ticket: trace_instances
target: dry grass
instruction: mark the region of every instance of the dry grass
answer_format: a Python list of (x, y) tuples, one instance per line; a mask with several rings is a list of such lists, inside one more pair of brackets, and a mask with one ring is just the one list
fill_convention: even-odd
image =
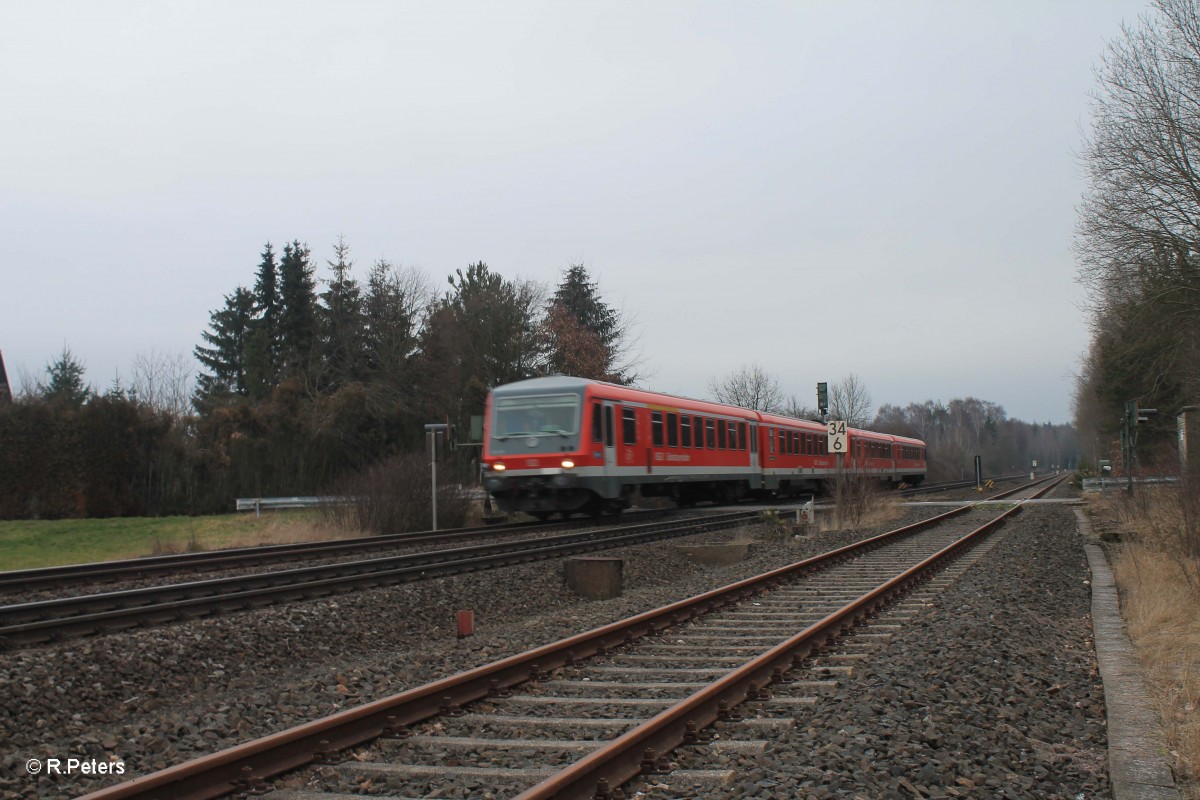
[(253, 513), (195, 517), (127, 518), (0, 522), (0, 570), (25, 569), (57, 565), (200, 551), (261, 544), (274, 544), (362, 535), (359, 531), (337, 529), (324, 524), (317, 511), (271, 511), (257, 518)]
[(854, 530), (886, 525), (903, 516), (903, 510), (898, 503), (886, 498), (881, 492), (869, 496), (865, 502), (856, 513), (845, 515), (839, 520), (837, 510), (817, 510), (814, 515), (814, 529), (819, 532), (828, 532), (842, 530)]
[(1200, 667), (1200, 594), (1197, 590), (1200, 560), (1195, 557), (1192, 539), (1195, 535), (1186, 490), (1161, 489), (1136, 493), (1134, 497), (1112, 496), (1092, 501), (1089, 511), (1101, 526), (1119, 533), (1122, 543), (1113, 562), (1114, 575), (1120, 591), (1123, 614), (1139, 657), (1147, 669), (1147, 678), (1169, 743), (1176, 776), (1183, 784), (1184, 797), (1200, 800)]

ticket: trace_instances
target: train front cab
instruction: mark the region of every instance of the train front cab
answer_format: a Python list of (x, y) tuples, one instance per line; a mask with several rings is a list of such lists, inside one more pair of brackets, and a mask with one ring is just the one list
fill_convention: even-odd
[(587, 440), (583, 412), (587, 381), (557, 376), (528, 380), (497, 388), (489, 396), (485, 413), (484, 486), (499, 509), (508, 512), (522, 511), (543, 519), (554, 513), (591, 512), (599, 508), (593, 483), (597, 467), (591, 455), (593, 442)]

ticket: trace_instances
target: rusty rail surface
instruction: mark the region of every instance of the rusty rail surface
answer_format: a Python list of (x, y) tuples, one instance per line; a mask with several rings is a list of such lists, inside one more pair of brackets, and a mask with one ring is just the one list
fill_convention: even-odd
[(757, 518), (758, 512), (744, 511), (694, 518), (495, 543), (248, 575), (11, 605), (0, 606), (0, 645), (12, 647), (148, 624), (154, 624), (289, 601), (479, 570), (723, 529)]
[[(243, 566), (255, 566), (375, 551), (410, 545), (453, 541), (499, 533), (517, 533), (548, 528), (578, 527), (596, 524), (591, 517), (566, 521), (506, 523), (445, 530), (384, 534), (350, 538), (268, 545), (260, 545), (203, 552), (176, 554), (18, 570), (0, 571), (0, 593), (74, 584), (83, 581), (117, 580), (137, 577)], [(625, 518), (651, 518), (664, 515), (662, 510), (626, 512)]]
[[(875, 549), (975, 509), (986, 502), (967, 505), (835, 550), (440, 680), (88, 794), (80, 800), (207, 800), (234, 792), (260, 790), (274, 776), (332, 756), (337, 753), (495, 694), (551, 671), (769, 590), (783, 582)], [(520, 795), (521, 800), (540, 798), (592, 798), (640, 773), (649, 750), (656, 755), (668, 752), (744, 700), (754, 696), (823, 643), (829, 641), (953, 554), (1022, 509), (1020, 502), (999, 517), (746, 664), (706, 688)], [(1042, 495), (1065, 480), (1065, 476), (1036, 493)], [(1007, 496), (1031, 487), (1026, 486), (1003, 493)]]

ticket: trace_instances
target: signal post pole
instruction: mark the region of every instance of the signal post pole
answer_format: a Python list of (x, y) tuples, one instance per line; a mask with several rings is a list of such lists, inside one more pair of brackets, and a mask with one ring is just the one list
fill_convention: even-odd
[(437, 487), (436, 466), (440, 450), (440, 440), (448, 429), (448, 425), (444, 423), (431, 423), (424, 426), (427, 436), (427, 446), (429, 450), (431, 463), (432, 503), (432, 531), (437, 532)]

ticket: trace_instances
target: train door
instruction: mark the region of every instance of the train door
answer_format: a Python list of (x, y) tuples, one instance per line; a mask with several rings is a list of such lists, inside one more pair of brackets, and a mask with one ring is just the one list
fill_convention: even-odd
[(616, 474), (617, 456), (615, 441), (615, 403), (608, 401), (603, 401), (604, 422), (603, 426), (604, 440), (604, 456), (605, 474), (611, 476)]

